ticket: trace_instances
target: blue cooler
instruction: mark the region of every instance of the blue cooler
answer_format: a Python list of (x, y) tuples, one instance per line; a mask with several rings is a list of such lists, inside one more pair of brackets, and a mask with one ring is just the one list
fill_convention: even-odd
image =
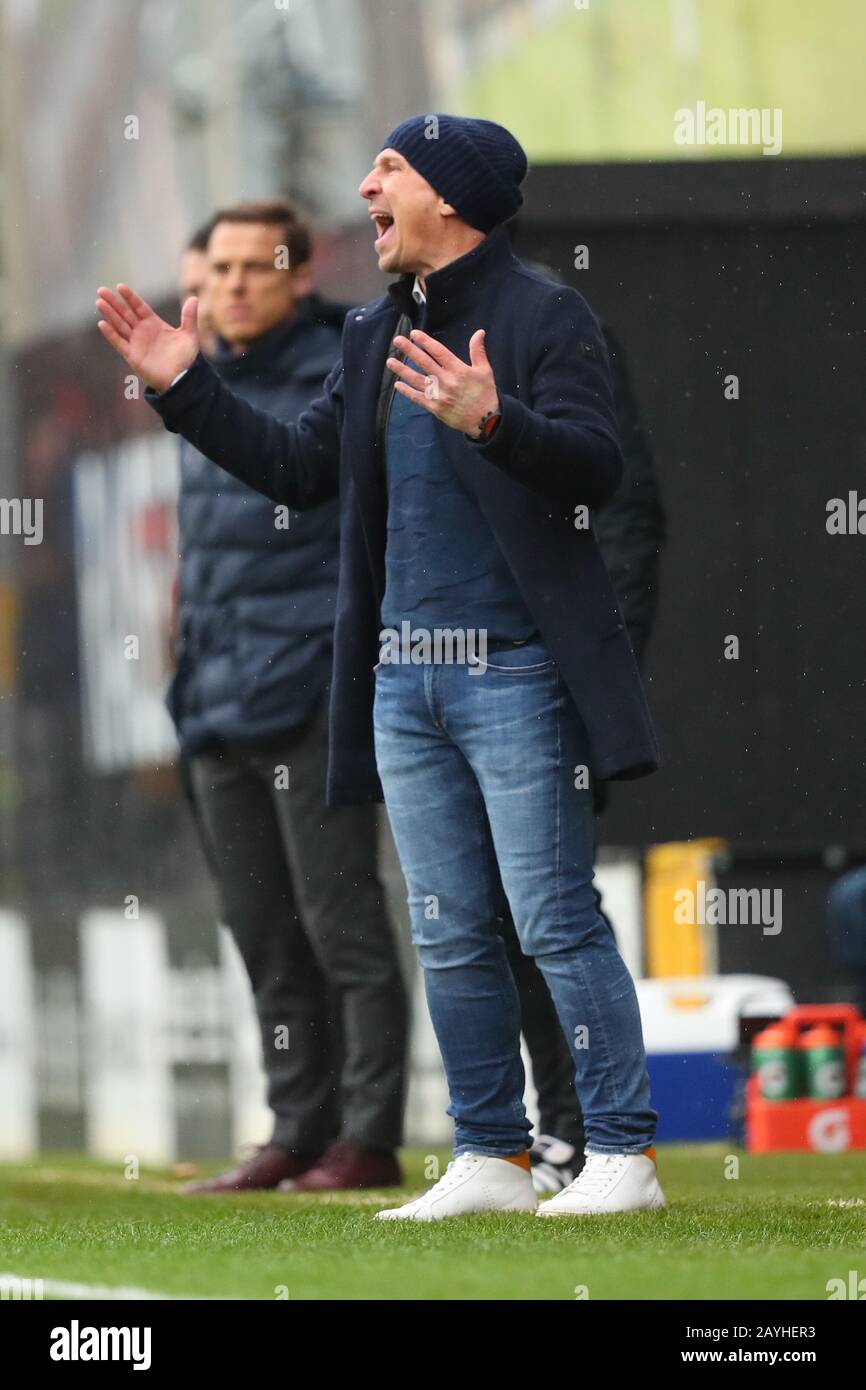
[(782, 1016), (796, 1003), (789, 987), (781, 980), (755, 975), (639, 979), (635, 983), (639, 1001), (652, 1091), (652, 1107), (659, 1112), (658, 1142), (706, 1141), (728, 1139), (732, 1134), (732, 1115), (738, 1103), (738, 1090), (743, 1078), (743, 1062), (736, 1057), (741, 1045), (742, 1020), (771, 1020)]

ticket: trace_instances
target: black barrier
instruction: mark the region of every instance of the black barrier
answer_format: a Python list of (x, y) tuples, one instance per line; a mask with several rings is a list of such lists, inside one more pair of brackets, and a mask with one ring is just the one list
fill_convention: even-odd
[[(549, 264), (583, 293), (622, 341), (659, 470), (669, 525), (658, 624), (649, 651), (648, 684), (666, 759), (661, 774), (614, 794), (603, 837), (611, 843), (637, 844), (715, 834), (785, 853), (813, 843), (861, 844), (866, 834), (866, 797), (863, 793), (865, 656), (861, 597), (866, 590), (866, 535), (827, 534), (828, 502), (861, 488), (866, 437), (862, 404), (866, 276), (866, 160), (759, 160), (694, 163), (535, 167), (515, 239), (518, 254)], [(725, 377), (738, 377), (739, 399), (725, 399)], [(739, 637), (738, 659), (724, 656), (728, 636)]]

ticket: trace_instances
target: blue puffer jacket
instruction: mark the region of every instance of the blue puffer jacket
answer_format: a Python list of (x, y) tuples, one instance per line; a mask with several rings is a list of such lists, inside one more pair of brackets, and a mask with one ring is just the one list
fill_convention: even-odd
[[(299, 727), (316, 712), (329, 686), (339, 557), (339, 504), (335, 499), (316, 509), (289, 513), (285, 530), (285, 509), (217, 468), (190, 444), (182, 442), (179, 517), (181, 561), (178, 624), (178, 670), (168, 694), (168, 705), (185, 752), (200, 752), (220, 739), (245, 743), (261, 742)], [(294, 421), (318, 394), (339, 353), (344, 309), (311, 296), (300, 304), (294, 318), (265, 334), (241, 357), (222, 348), (212, 364), (233, 393), (285, 421)]]

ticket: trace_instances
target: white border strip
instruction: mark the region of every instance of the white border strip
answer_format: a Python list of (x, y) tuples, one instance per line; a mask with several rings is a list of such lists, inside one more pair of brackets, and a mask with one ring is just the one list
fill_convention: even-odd
[[(51, 1297), (74, 1299), (126, 1301), (177, 1301), (181, 1296), (128, 1286), (112, 1286), (63, 1281), (47, 1278), (43, 1279), (3, 1272), (0, 1275), (0, 1288), (9, 1285), (24, 1287), (32, 1290), (36, 1285), (41, 1291), (40, 1298), (30, 1297), (26, 1299), (17, 1300), (12, 1297), (3, 1298), (2, 1302), (23, 1301), (39, 1301), (46, 1296)], [(194, 1299), (186, 1301), (210, 1301)]]

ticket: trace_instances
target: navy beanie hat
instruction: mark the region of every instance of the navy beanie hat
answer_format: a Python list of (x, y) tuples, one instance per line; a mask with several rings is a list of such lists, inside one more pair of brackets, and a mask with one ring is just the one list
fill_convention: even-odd
[(520, 187), (528, 169), (527, 157), (521, 145), (507, 129), (492, 121), (443, 114), (412, 117), (397, 125), (383, 142), (382, 149), (391, 148), (401, 154), (446, 202), (450, 203), (465, 222), (485, 234), (514, 215), (524, 203)]

